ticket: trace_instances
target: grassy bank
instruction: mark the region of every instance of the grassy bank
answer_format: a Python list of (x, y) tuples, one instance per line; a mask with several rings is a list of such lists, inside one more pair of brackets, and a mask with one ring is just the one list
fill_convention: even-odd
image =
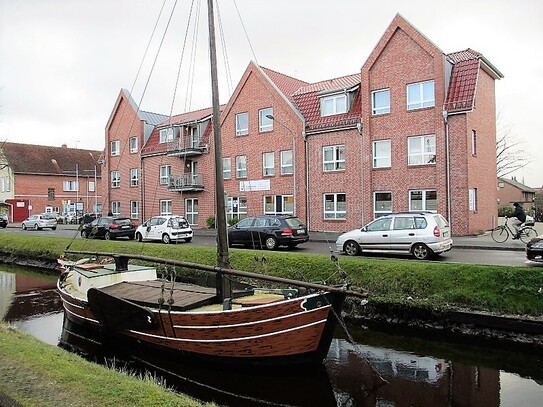
[[(543, 293), (539, 292), (543, 286), (543, 268), (504, 266), (464, 265), (439, 262), (368, 258), (339, 256), (339, 266), (346, 272), (353, 287), (361, 287), (369, 292), (369, 301), (378, 304), (399, 304), (403, 306), (439, 310), (452, 310), (459, 309), (513, 315), (543, 317)], [(192, 244), (169, 245), (149, 243), (142, 244), (126, 241), (109, 241), (59, 238), (51, 237), (0, 234), (0, 251), (17, 256), (28, 256), (55, 260), (69, 244), (72, 250), (131, 253), (176, 259), (191, 262), (214, 265), (216, 256), (215, 249), (199, 247)], [(235, 249), (230, 252), (231, 264), (233, 268), (292, 278), (306, 281), (336, 283), (340, 282), (337, 266), (325, 255), (317, 255), (253, 250)]]
[(176, 394), (164, 388), (151, 378), (138, 378), (89, 362), (74, 354), (57, 347), (46, 344), (3, 323), (0, 323), (0, 394), (3, 394), (23, 406), (101, 406), (200, 406), (205, 405), (186, 396)]

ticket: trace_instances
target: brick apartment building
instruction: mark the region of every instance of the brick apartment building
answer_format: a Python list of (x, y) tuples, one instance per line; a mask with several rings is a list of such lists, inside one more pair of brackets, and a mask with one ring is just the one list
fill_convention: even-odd
[(102, 151), (67, 148), (65, 144), (61, 147), (33, 145), (5, 142), (0, 147), (0, 212), (8, 214), (9, 222), (19, 222), (32, 214), (48, 212), (62, 214), (93, 212), (100, 212), (102, 203), (101, 168), (99, 161)]
[[(305, 221), (311, 231), (342, 231), (359, 226), (382, 214), (411, 210), (438, 211), (450, 220), (455, 235), (473, 234), (491, 228), (496, 220), (495, 81), (504, 76), (479, 53), (471, 50), (445, 54), (398, 14), (379, 41), (359, 73), (311, 84), (250, 63), (227, 104), (221, 108), (223, 174), (229, 218), (265, 213), (293, 213)], [(154, 215), (184, 212), (195, 227), (205, 227), (207, 218), (214, 215), (214, 164), (209, 109), (168, 117), (140, 111), (126, 90), (122, 90), (106, 128), (107, 157), (104, 171), (109, 177), (106, 205), (115, 213), (131, 216), (139, 221)]]

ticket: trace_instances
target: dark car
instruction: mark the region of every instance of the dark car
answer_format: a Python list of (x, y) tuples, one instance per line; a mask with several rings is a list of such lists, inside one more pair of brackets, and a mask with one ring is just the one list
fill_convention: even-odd
[(131, 219), (127, 217), (114, 217), (109, 216), (98, 218), (89, 223), (83, 224), (81, 231), (81, 236), (85, 238), (95, 238), (99, 237), (107, 240), (114, 239), (121, 237), (127, 237), (130, 239), (134, 239), (137, 226), (133, 223)]
[(543, 235), (539, 235), (528, 242), (526, 248), (526, 256), (528, 260), (535, 262), (543, 263)]
[(5, 214), (0, 214), (0, 227), (5, 228), (7, 227), (8, 223), (8, 216)]
[(250, 217), (243, 219), (228, 229), (228, 238), (229, 246), (237, 245), (241, 245), (253, 247), (264, 247), (270, 250), (273, 250), (280, 246), (286, 246), (292, 249), (299, 244), (309, 241), (309, 237), (306, 226), (296, 216), (266, 215)]

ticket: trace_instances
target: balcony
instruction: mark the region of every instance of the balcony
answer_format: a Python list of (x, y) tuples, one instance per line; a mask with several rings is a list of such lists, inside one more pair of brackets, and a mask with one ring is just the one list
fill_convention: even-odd
[(169, 191), (186, 192), (199, 192), (204, 190), (203, 179), (203, 175), (199, 173), (194, 174), (190, 173), (180, 175), (170, 176), (169, 180), (168, 189)]
[(176, 139), (167, 143), (167, 152), (168, 156), (176, 156), (183, 157), (198, 156), (203, 154), (208, 147), (207, 145), (202, 143), (202, 140), (198, 137), (187, 135)]

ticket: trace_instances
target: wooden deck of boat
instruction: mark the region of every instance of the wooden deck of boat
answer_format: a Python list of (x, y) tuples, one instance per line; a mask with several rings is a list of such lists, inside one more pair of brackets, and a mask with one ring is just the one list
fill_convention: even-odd
[(113, 296), (133, 302), (143, 306), (152, 307), (157, 307), (159, 303), (159, 299), (163, 296), (164, 300), (163, 308), (169, 308), (168, 300), (172, 297), (174, 301), (172, 306), (172, 310), (178, 310), (182, 311), (187, 310), (216, 302), (217, 298), (215, 289), (189, 284), (176, 282), (173, 287), (173, 292), (171, 295), (171, 283), (167, 281), (164, 285), (164, 291), (162, 294), (162, 281), (156, 280), (157, 281), (133, 282), (123, 282), (107, 287), (101, 290)]

